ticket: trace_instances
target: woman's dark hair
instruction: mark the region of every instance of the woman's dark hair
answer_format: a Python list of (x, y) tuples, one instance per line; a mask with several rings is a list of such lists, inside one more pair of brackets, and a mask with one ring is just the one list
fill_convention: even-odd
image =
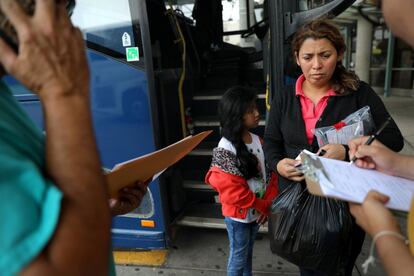
[(259, 174), (258, 165), (258, 161), (255, 155), (249, 152), (245, 144), (242, 139), (242, 135), (244, 130), (243, 117), (254, 105), (258, 95), (254, 89), (238, 86), (236, 86), (226, 91), (219, 103), (218, 113), (220, 118), (221, 132), (222, 136), (231, 142), (235, 148), (237, 153), (237, 158), (239, 162), (237, 165), (244, 178), (249, 179), (255, 177)]
[[(327, 19), (316, 19), (302, 26), (295, 34), (292, 41), (292, 49), (294, 56), (297, 56), (301, 47), (305, 40), (309, 38), (317, 40), (326, 38), (325, 39), (329, 40), (337, 51), (338, 56), (342, 56), (345, 53), (346, 47), (344, 40), (338, 28)], [(358, 89), (359, 83), (359, 79), (357, 75), (349, 71), (343, 66), (341, 62), (338, 62), (332, 78), (332, 88), (336, 93), (341, 95), (348, 94)]]

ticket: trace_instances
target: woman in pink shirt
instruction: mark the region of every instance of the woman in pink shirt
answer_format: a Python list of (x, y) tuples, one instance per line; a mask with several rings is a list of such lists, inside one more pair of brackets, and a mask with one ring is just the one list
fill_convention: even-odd
[[(367, 83), (360, 80), (353, 72), (347, 71), (341, 62), (346, 48), (343, 37), (335, 25), (326, 20), (316, 20), (306, 24), (299, 29), (292, 40), (292, 50), (297, 64), (303, 72), (294, 85), (276, 94), (271, 107), (264, 137), (264, 149), (267, 163), (279, 176), (279, 191), (282, 192), (279, 197), (283, 196), (283, 190), (296, 183), (302, 185), (303, 195), (308, 200), (292, 202), (292, 208), (302, 209), (295, 219), (310, 229), (320, 229), (325, 226), (323, 240), (314, 243), (325, 243), (324, 252), (317, 252), (312, 248), (308, 251), (302, 248), (293, 248), (289, 254), (285, 254), (286, 246), (276, 250), (278, 254), (299, 266), (302, 275), (352, 275), (353, 266), (363, 244), (365, 233), (354, 222), (350, 216), (347, 203), (327, 199), (316, 199), (306, 191), (303, 174), (296, 168), (298, 161), (294, 159), (304, 149), (317, 153), (324, 149), (324, 157), (349, 161), (347, 145), (337, 144), (329, 144), (319, 148), (312, 129), (334, 125), (349, 115), (365, 106), (369, 106), (375, 126), (379, 126), (390, 116), (381, 100)], [(377, 139), (395, 151), (401, 150), (403, 146), (403, 137), (393, 120)], [(305, 234), (296, 230), (286, 237), (286, 242), (293, 244)], [(329, 226), (326, 216), (349, 226), (333, 230)], [(313, 200), (317, 200), (324, 206), (316, 215), (310, 202)], [(312, 215), (302, 216), (307, 212), (302, 210), (312, 210)], [(294, 211), (288, 209), (286, 214), (295, 215)], [(312, 230), (306, 230), (306, 235), (313, 235)], [(279, 227), (275, 221), (276, 232)]]

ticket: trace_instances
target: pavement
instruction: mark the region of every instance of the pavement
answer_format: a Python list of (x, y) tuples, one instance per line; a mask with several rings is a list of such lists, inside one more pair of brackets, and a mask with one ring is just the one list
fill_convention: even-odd
[[(177, 276), (182, 275), (201, 276), (222, 276), (226, 275), (226, 266), (228, 254), (228, 242), (226, 230), (194, 228), (190, 227), (177, 227), (175, 237), (172, 242), (172, 246), (167, 250), (161, 252), (166, 257), (162, 261), (150, 266), (141, 264), (129, 265), (117, 265), (116, 269), (117, 275), (121, 276), (140, 275), (145, 276), (160, 275)], [(299, 275), (298, 268), (294, 265), (271, 253), (267, 236), (259, 233), (255, 243), (253, 262), (253, 275), (261, 276), (270, 275)], [(382, 98), (387, 108), (399, 127), (405, 139), (405, 145), (402, 152), (406, 154), (414, 154), (414, 98), (400, 97), (389, 97)], [(367, 237), (353, 273), (354, 276), (363, 275), (361, 265), (365, 260), (369, 254), (369, 249), (371, 242), (371, 238)], [(369, 276), (379, 276), (386, 275), (380, 262), (378, 260), (373, 268), (372, 266), (366, 275)], [(402, 229), (406, 229), (406, 220), (405, 215), (400, 213), (398, 217)]]

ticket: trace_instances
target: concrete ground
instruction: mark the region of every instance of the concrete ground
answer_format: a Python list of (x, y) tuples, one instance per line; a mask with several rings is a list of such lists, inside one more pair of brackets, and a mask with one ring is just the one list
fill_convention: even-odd
[[(226, 230), (205, 229), (186, 227), (179, 227), (171, 247), (167, 252), (167, 257), (165, 263), (159, 266), (128, 266), (118, 265), (116, 269), (119, 276), (141, 275), (144, 276), (160, 275), (177, 276), (182, 275), (201, 276), (222, 276), (226, 275), (226, 265), (228, 253), (228, 242)], [(271, 253), (267, 237), (263, 235), (259, 235), (255, 244), (253, 260), (253, 265), (254, 275), (260, 276), (269, 275), (299, 275), (297, 267)], [(392, 97), (382, 98), (388, 110), (400, 128), (405, 139), (405, 146), (402, 153), (410, 154), (414, 154), (414, 106), (414, 98)], [(363, 275), (360, 265), (364, 262), (368, 255), (371, 239), (367, 236), (362, 252), (357, 261), (357, 269), (354, 269), (353, 275)], [(371, 276), (381, 276), (386, 274), (378, 260), (375, 266), (370, 268), (366, 275)], [(399, 214), (399, 220), (402, 225), (402, 229), (406, 228), (404, 215)]]

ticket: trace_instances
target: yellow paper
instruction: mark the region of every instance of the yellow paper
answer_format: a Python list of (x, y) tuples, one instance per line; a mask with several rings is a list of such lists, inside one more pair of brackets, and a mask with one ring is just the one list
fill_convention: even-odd
[(157, 151), (129, 161), (116, 165), (113, 170), (106, 175), (110, 197), (115, 197), (119, 190), (138, 181), (146, 181), (153, 177), (156, 174), (161, 172), (178, 161), (190, 152), (204, 139), (213, 131), (211, 130), (202, 132), (194, 136), (189, 136), (171, 145)]

